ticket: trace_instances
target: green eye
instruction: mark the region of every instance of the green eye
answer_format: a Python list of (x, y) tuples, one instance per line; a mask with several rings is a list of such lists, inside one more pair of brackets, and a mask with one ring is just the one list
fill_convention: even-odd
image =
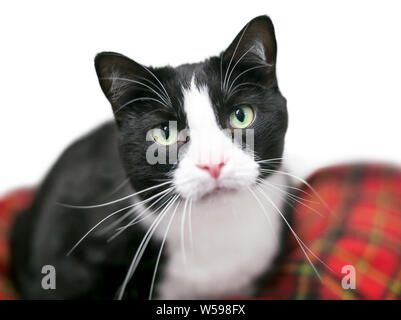
[(170, 145), (176, 142), (177, 140), (177, 129), (175, 128), (170, 127), (166, 124), (153, 129), (152, 132), (153, 139), (158, 143), (162, 145)]
[(244, 129), (245, 128), (249, 126), (252, 122), (254, 118), (254, 114), (253, 109), (249, 106), (242, 106), (237, 108), (231, 113), (230, 118), (230, 124), (232, 128)]

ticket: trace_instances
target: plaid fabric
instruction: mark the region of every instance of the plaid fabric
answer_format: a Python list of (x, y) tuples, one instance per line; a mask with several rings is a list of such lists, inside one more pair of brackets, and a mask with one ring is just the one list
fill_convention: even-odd
[[(375, 165), (355, 165), (322, 169), (307, 180), (319, 195), (320, 199), (308, 187), (304, 186), (298, 196), (302, 195), (304, 204), (297, 203), (294, 209), (294, 230), (311, 251), (305, 250), (320, 275), (320, 280), (292, 235), (289, 235), (289, 248), (284, 262), (267, 285), (262, 297), (268, 299), (401, 299), (401, 170), (391, 167)], [(350, 271), (341, 269), (348, 265), (355, 267), (355, 289), (343, 289), (342, 280)]]
[(9, 251), (8, 232), (14, 216), (18, 212), (28, 207), (32, 200), (33, 192), (28, 189), (24, 189), (12, 193), (6, 196), (2, 199), (0, 199), (0, 300), (9, 299), (13, 299), (15, 295), (9, 279)]
[[(304, 248), (320, 276), (320, 280), (292, 234), (288, 234), (288, 246), (284, 259), (272, 277), (266, 284), (260, 299), (401, 299), (401, 170), (385, 166), (373, 165), (350, 165), (322, 169), (311, 176), (308, 181), (316, 193), (306, 186), (301, 187), (302, 191), (297, 192), (298, 200), (303, 202), (294, 202), (294, 231), (308, 248)], [(15, 295), (9, 282), (8, 267), (8, 248), (7, 234), (14, 214), (28, 206), (32, 198), (32, 191), (23, 190), (10, 194), (0, 201), (0, 299), (12, 299)], [(342, 273), (342, 268), (348, 265), (355, 267), (356, 289), (343, 289), (342, 281), (346, 274)]]

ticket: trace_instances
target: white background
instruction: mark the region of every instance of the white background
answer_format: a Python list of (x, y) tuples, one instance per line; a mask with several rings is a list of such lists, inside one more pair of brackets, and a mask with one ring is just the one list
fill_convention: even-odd
[(176, 65), (187, 62), (196, 62), (225, 49), (242, 27), (252, 18), (261, 14), (269, 14), (275, 25), (278, 44), (278, 73), (281, 90), (288, 100), (290, 122), (285, 153), (304, 175), (321, 166), (352, 160), (380, 160), (401, 163), (400, 139), (401, 135), (401, 7), (397, 1), (204, 1), (71, 1), (1, 1), (0, 9), (0, 194), (17, 187), (35, 184), (40, 180), (63, 149), (76, 138), (111, 117), (111, 110), (98, 85), (92, 60), (97, 52), (108, 50), (123, 53), (144, 64), (158, 66), (166, 64)]

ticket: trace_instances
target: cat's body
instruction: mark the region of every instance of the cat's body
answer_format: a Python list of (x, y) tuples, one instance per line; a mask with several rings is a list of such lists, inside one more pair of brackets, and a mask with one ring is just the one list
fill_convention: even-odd
[[(33, 206), (27, 211), (17, 217), (12, 236), (12, 270), (17, 288), (22, 298), (35, 299), (51, 299), (114, 298), (116, 290), (121, 283), (121, 278), (125, 273), (132, 257), (124, 251), (135, 252), (145, 231), (138, 225), (135, 231), (124, 233), (108, 245), (106, 244), (107, 235), (89, 237), (84, 245), (77, 247), (73, 255), (67, 256), (68, 252), (79, 239), (84, 234), (101, 219), (113, 211), (119, 209), (120, 205), (103, 207), (89, 210), (72, 209), (57, 204), (53, 199), (68, 203), (98, 203), (128, 192), (124, 190), (111, 194), (125, 178), (117, 148), (117, 132), (114, 122), (103, 126), (74, 144), (66, 150), (37, 192)], [(56, 290), (44, 290), (41, 285), (43, 265), (53, 265), (56, 269)], [(147, 267), (143, 265), (135, 282), (145, 278), (149, 278), (151, 266)], [(133, 292), (131, 298), (146, 298), (146, 287), (143, 291)], [(128, 200), (121, 205), (128, 206)], [(148, 249), (151, 256), (152, 248)], [(118, 217), (112, 217), (110, 222)]]
[[(162, 299), (219, 298), (230, 296), (249, 296), (255, 293), (256, 280), (272, 269), (273, 261), (280, 249), (287, 178), (280, 170), (287, 120), (285, 101), (278, 89), (275, 71), (276, 48), (273, 27), (270, 20), (264, 16), (251, 21), (221, 56), (211, 58), (202, 63), (185, 65), (175, 68), (148, 69), (123, 56), (113, 53), (101, 54), (95, 60), (101, 87), (113, 106), (117, 124), (106, 124), (74, 144), (64, 152), (39, 189), (32, 207), (17, 218), (12, 237), (12, 272), (19, 292), (23, 298), (56, 298), (60, 299), (99, 298), (148, 298), (153, 292), (153, 297)], [(43, 265), (53, 265), (57, 273), (55, 290), (44, 290), (41, 285)], [(245, 129), (252, 131), (252, 152), (248, 152), (249, 140), (238, 142), (235, 132), (239, 128), (241, 138), (246, 138)], [(78, 240), (100, 221), (99, 225), (75, 247)], [(70, 205), (94, 205), (90, 208), (77, 208)], [(106, 242), (116, 231), (120, 233), (112, 241)], [(180, 136), (179, 131), (189, 130), (189, 135)], [(118, 228), (133, 222), (137, 222), (122, 230)], [(234, 135), (234, 141), (224, 130)], [(179, 152), (174, 161), (174, 151)]]

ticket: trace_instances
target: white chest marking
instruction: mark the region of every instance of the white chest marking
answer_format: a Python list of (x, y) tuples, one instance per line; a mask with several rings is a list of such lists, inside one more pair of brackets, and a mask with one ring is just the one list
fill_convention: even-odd
[[(281, 230), (283, 225), (279, 214), (268, 201), (264, 200), (260, 193), (255, 192), (265, 207), (265, 212), (249, 191), (245, 190), (240, 193), (223, 195), (194, 204), (192, 208), (192, 239), (190, 239), (188, 222), (185, 226), (185, 253), (182, 249), (180, 226), (182, 212), (178, 212), (174, 222), (170, 229), (165, 250), (168, 258), (162, 277), (157, 289), (157, 299), (207, 299), (242, 296), (252, 293), (252, 286), (254, 279), (269, 269), (280, 246), (279, 242)], [(273, 192), (265, 187), (264, 190), (279, 209), (283, 206), (284, 198), (284, 193)], [(268, 178), (269, 182), (283, 185), (287, 182), (282, 175), (274, 175)], [(163, 226), (159, 230), (166, 230)]]

